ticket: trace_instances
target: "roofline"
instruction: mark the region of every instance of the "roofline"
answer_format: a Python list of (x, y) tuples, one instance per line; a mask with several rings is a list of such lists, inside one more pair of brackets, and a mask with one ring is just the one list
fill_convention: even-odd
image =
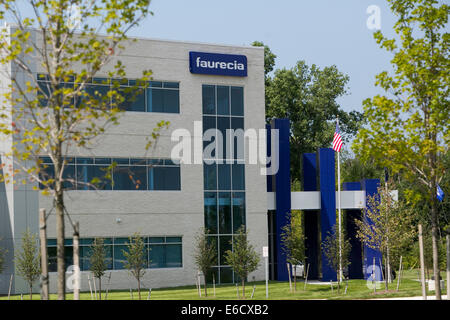
[[(223, 44), (207, 42), (202, 42), (177, 40), (173, 40), (160, 38), (148, 38), (140, 36), (127, 36), (128, 39), (132, 39), (148, 41), (157, 41), (171, 43), (187, 44), (200, 45), (207, 45), (220, 47), (233, 48), (247, 49), (264, 50), (264, 47), (253, 46), (249, 45), (248, 46), (242, 45)], [(5, 22), (3, 27), (17, 27), (17, 24)], [(40, 31), (40, 29), (34, 27), (30, 27), (26, 29), (36, 30), (34, 31)], [(97, 34), (102, 37), (106, 37), (108, 35), (99, 33), (101, 34)]]

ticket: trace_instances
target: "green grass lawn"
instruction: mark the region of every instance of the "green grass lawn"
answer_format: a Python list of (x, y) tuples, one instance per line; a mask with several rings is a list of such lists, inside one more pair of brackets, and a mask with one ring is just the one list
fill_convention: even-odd
[[(406, 270), (401, 281), (399, 292), (396, 291), (397, 279), (390, 284), (388, 293), (384, 293), (384, 282), (374, 295), (373, 289), (367, 288), (365, 280), (350, 280), (348, 284), (347, 294), (344, 294), (344, 289), (343, 287), (338, 295), (337, 289), (337, 285), (335, 282), (333, 293), (330, 285), (307, 284), (305, 291), (303, 281), (297, 282), (297, 291), (294, 293), (289, 291), (289, 283), (285, 282), (269, 281), (269, 299), (283, 300), (306, 299), (369, 299), (391, 297), (421, 296), (421, 290), (420, 282), (413, 280), (417, 278), (417, 270)], [(153, 289), (151, 293), (151, 300), (203, 300), (207, 299), (228, 300), (237, 300), (236, 285), (224, 285), (216, 286), (216, 295), (214, 296), (213, 288), (210, 284), (208, 287), (208, 296), (204, 297), (204, 291), (202, 286), (202, 297), (199, 298), (196, 286), (187, 286), (172, 288)], [(246, 284), (246, 299), (250, 300), (254, 284), (256, 287), (253, 299), (265, 299), (265, 281), (251, 282)], [(131, 300), (130, 291), (110, 291), (108, 294), (108, 300)], [(91, 300), (91, 296), (89, 292), (82, 292), (79, 299), (86, 300)], [(147, 300), (148, 290), (144, 289), (141, 293), (143, 300)], [(21, 295), (11, 296), (11, 300), (21, 300)], [(138, 294), (136, 290), (132, 292), (134, 299), (138, 299)], [(34, 294), (33, 299), (40, 300), (39, 294)], [(74, 296), (69, 293), (66, 299), (71, 300)], [(50, 299), (56, 299), (56, 295), (52, 294)], [(29, 299), (28, 295), (23, 295), (24, 300)], [(0, 300), (7, 300), (7, 297), (1, 296)], [(430, 296), (435, 292), (427, 292)], [(101, 297), (105, 298), (104, 290)], [(242, 293), (240, 286), (240, 296)]]

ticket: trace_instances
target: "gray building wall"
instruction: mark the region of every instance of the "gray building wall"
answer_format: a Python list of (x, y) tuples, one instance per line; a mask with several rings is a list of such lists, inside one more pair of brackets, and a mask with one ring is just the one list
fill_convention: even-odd
[[(143, 69), (152, 69), (154, 80), (180, 82), (180, 114), (132, 112), (123, 113), (118, 126), (110, 126), (103, 135), (90, 145), (89, 150), (71, 150), (71, 156), (141, 157), (170, 158), (172, 147), (177, 143), (170, 140), (172, 131), (181, 128), (194, 132), (194, 121), (202, 121), (202, 84), (232, 85), (244, 87), (244, 104), (245, 128), (265, 129), (264, 88), (264, 52), (262, 48), (242, 47), (143, 39), (130, 43), (118, 56), (125, 66), (128, 78), (140, 78)], [(181, 191), (68, 191), (65, 195), (66, 207), (73, 221), (80, 221), (80, 237), (129, 237), (136, 231), (146, 236), (182, 236), (183, 268), (148, 269), (143, 284), (153, 288), (195, 284), (196, 268), (192, 257), (195, 235), (204, 224), (203, 199), (203, 164), (181, 164)], [(31, 190), (31, 185), (20, 191), (13, 190), (8, 186), (2, 186), (0, 193), (1, 222), (10, 219), (9, 223), (14, 226), (12, 236), (2, 227), (0, 237), (6, 240), (12, 237), (17, 240), (29, 224), (37, 226), (38, 208), (46, 208), (48, 212), (52, 207), (52, 200), (48, 197)], [(258, 252), (262, 252), (262, 246), (267, 245), (267, 220), (266, 177), (259, 174), (260, 166), (246, 164), (246, 214), (250, 240)], [(242, 78), (191, 74), (189, 70), (189, 51), (198, 51), (247, 55), (248, 62), (248, 77)], [(127, 289), (136, 285), (126, 270), (113, 270), (109, 289)], [(145, 152), (146, 137), (150, 135), (157, 122), (163, 120), (170, 121), (170, 128), (162, 132), (155, 148)], [(55, 216), (50, 214), (47, 231), (49, 238), (56, 238)], [(263, 279), (264, 271), (262, 263), (258, 270), (248, 278)], [(88, 290), (87, 273), (82, 272), (81, 290)], [(51, 291), (56, 291), (56, 274), (51, 273), (50, 279)], [(66, 237), (72, 237), (73, 230), (66, 218)], [(15, 288), (16, 294), (27, 289), (18, 282)], [(4, 293), (4, 286), (0, 285), (0, 292)], [(4, 199), (11, 198), (5, 206)], [(112, 62), (103, 72), (112, 67)], [(10, 215), (3, 213), (9, 209)], [(121, 219), (120, 223), (115, 222), (117, 218)]]

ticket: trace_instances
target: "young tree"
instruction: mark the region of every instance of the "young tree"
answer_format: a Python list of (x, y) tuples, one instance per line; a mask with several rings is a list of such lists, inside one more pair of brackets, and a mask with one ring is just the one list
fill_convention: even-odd
[(125, 267), (136, 280), (137, 280), (139, 300), (141, 299), (141, 289), (140, 291), (141, 284), (141, 280), (144, 275), (146, 271), (145, 269), (147, 265), (147, 257), (146, 250), (143, 238), (141, 237), (139, 233), (135, 233), (132, 237), (129, 238), (129, 244), (127, 244), (127, 250), (122, 250), (124, 256), (126, 260)]
[(216, 264), (217, 260), (217, 251), (215, 243), (208, 241), (208, 235), (209, 231), (201, 228), (195, 239), (194, 259), (198, 269), (202, 272), (204, 276), (205, 286), (205, 296), (207, 296), (207, 284), (206, 282), (207, 276), (210, 272), (212, 266)]
[(256, 270), (260, 262), (260, 258), (258, 254), (248, 240), (248, 231), (245, 230), (245, 226), (241, 226), (238, 230), (238, 233), (233, 237), (232, 246), (232, 250), (227, 250), (225, 253), (225, 259), (227, 264), (231, 266), (234, 272), (239, 275), (242, 283), (242, 297), (245, 298), (245, 282), (247, 278), (248, 274)]
[(104, 238), (95, 238), (92, 247), (91, 245), (90, 266), (90, 271), (93, 273), (94, 277), (98, 279), (99, 287), (99, 297), (101, 301), (101, 278), (105, 273), (107, 269), (106, 258), (106, 250), (104, 244)]
[[(339, 248), (340, 246), (339, 235), (339, 231), (336, 223), (333, 227), (332, 232), (328, 232), (328, 234), (323, 242), (321, 246), (325, 256), (327, 257), (330, 267), (337, 273), (339, 273), (340, 260), (342, 261), (342, 270), (346, 269), (350, 265), (349, 254), (350, 256), (351, 247), (350, 243), (344, 231), (342, 229), (341, 254), (341, 260), (340, 257), (340, 252)], [(340, 281), (338, 281), (338, 293), (340, 290)]]
[(391, 262), (394, 256), (399, 254), (404, 246), (410, 242), (415, 235), (410, 212), (406, 207), (403, 202), (394, 200), (388, 188), (380, 186), (378, 189), (378, 195), (368, 196), (364, 220), (354, 219), (357, 226), (357, 236), (362, 243), (373, 249), (381, 251), (382, 259), (387, 271), (384, 276), (386, 292), (388, 289), (388, 273), (390, 273)]
[(282, 247), (285, 254), (287, 258), (286, 261), (291, 264), (294, 268), (294, 293), (296, 290), (296, 270), (295, 266), (301, 264), (305, 265), (305, 238), (301, 221), (301, 215), (297, 211), (297, 214), (293, 213), (288, 213), (289, 217), (290, 223), (282, 228), (282, 233), (281, 237), (283, 246)]
[[(150, 70), (143, 70), (142, 77), (129, 87), (122, 86), (121, 79), (126, 76), (125, 67), (118, 58), (125, 45), (132, 44), (127, 35), (129, 30), (136, 26), (150, 13), (149, 6), (150, 1), (113, 0), (109, 1), (95, 0), (60, 0), (56, 1), (34, 0), (19, 1), (15, 0), (4, 0), (0, 5), (0, 19), (14, 24), (3, 29), (0, 35), (1, 64), (4, 76), (10, 82), (9, 89), (4, 91), (0, 112), (0, 133), (13, 140), (12, 147), (5, 151), (7, 159), (2, 177), (6, 183), (39, 183), (44, 193), (51, 196), (55, 205), (57, 247), (58, 299), (65, 299), (64, 225), (64, 193), (66, 189), (81, 182), (65, 173), (68, 156), (93, 145), (96, 137), (105, 132), (109, 125), (117, 124), (120, 116), (126, 107), (124, 100), (129, 101), (144, 89), (151, 74)], [(96, 81), (110, 86), (106, 93), (91, 89), (91, 85)], [(51, 172), (46, 172), (40, 156), (48, 156), (52, 162)], [(160, 128), (168, 124), (160, 122), (154, 132), (149, 132), (149, 145)], [(36, 68), (41, 71), (41, 78), (37, 79)], [(99, 80), (95, 77), (102, 77), (106, 80)]]
[[(387, 39), (379, 30), (373, 35), (380, 47), (393, 54), (392, 62), (394, 75), (384, 71), (377, 76), (376, 84), (385, 91), (388, 95), (379, 95), (364, 101), (364, 116), (369, 125), (360, 130), (353, 146), (355, 152), (362, 160), (373, 159), (380, 167), (387, 167), (395, 173), (400, 172), (414, 184), (421, 187), (418, 193), (427, 195), (427, 210), (430, 214), (433, 244), (433, 268), (435, 278), (439, 278), (438, 235), (438, 205), (436, 197), (436, 191), (444, 169), (441, 155), (448, 152), (450, 143), (450, 127), (449, 82), (450, 66), (448, 22), (450, 6), (438, 0), (388, 0), (391, 11), (398, 19), (394, 27), (398, 39)], [(441, 300), (440, 283), (436, 282), (436, 298)]]
[(37, 237), (28, 230), (22, 235), (22, 240), (21, 249), (16, 253), (15, 260), (18, 275), (19, 275), (28, 283), (29, 289), (30, 300), (32, 300), (32, 294), (33, 282), (39, 279), (41, 271), (40, 266), (40, 256), (39, 251)]

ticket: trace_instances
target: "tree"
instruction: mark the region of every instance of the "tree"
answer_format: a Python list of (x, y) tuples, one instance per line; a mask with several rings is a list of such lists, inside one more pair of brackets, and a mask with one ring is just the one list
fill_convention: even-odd
[(33, 284), (40, 276), (41, 271), (40, 266), (40, 257), (37, 239), (35, 235), (33, 234), (28, 230), (23, 234), (22, 239), (21, 249), (16, 253), (15, 260), (18, 275), (20, 276), (28, 283), (29, 289), (30, 300), (32, 300), (32, 292)]
[[(448, 18), (450, 13), (450, 6), (435, 0), (406, 0), (402, 1), (388, 0), (391, 10), (398, 18), (393, 30), (398, 34), (397, 39), (388, 39), (379, 30), (373, 35), (380, 47), (393, 54), (392, 64), (394, 68), (393, 75), (385, 71), (376, 76), (376, 85), (382, 88), (386, 93), (364, 101), (364, 115), (368, 122), (368, 126), (360, 130), (353, 146), (355, 152), (363, 159), (374, 159), (381, 167), (389, 167), (394, 173), (401, 172), (416, 185), (422, 185), (419, 192), (427, 195), (427, 209), (430, 213), (433, 244), (433, 268), (435, 278), (439, 278), (438, 237), (438, 205), (436, 197), (436, 191), (444, 170), (441, 155), (447, 153), (450, 141), (449, 124), (450, 115), (449, 94), (450, 61), (449, 48)], [(436, 282), (436, 298), (441, 299), (440, 284)]]
[[(76, 177), (69, 177), (65, 172), (68, 157), (76, 150), (94, 147), (95, 138), (106, 131), (108, 126), (118, 123), (120, 116), (126, 107), (125, 103), (144, 90), (152, 72), (143, 69), (142, 77), (136, 80), (136, 84), (128, 87), (122, 86), (121, 79), (126, 76), (125, 67), (118, 57), (125, 44), (131, 43), (127, 36), (129, 30), (139, 24), (150, 12), (148, 8), (150, 0), (135, 1), (125, 0), (99, 1), (67, 0), (50, 1), (38, 0), (19, 1), (13, 0), (4, 0), (0, 6), (0, 19), (15, 23), (0, 34), (1, 64), (11, 82), (3, 97), (0, 109), (0, 133), (14, 141), (11, 148), (5, 151), (7, 159), (2, 178), (7, 183), (33, 183), (38, 190), (37, 183), (43, 188), (43, 193), (53, 198), (56, 216), (58, 299), (65, 299), (65, 275), (64, 252), (65, 216), (64, 195), (65, 190), (81, 183)], [(107, 92), (89, 89), (93, 81), (110, 86)], [(149, 146), (162, 127), (167, 126), (167, 122), (162, 121), (149, 135)], [(48, 156), (52, 162), (52, 170), (49, 174), (41, 161), (41, 156)], [(38, 79), (34, 62), (43, 72)], [(96, 177), (89, 184), (95, 184), (100, 180)], [(105, 178), (112, 178), (106, 173)]]
[[(344, 231), (341, 231), (342, 235), (341, 253), (342, 257), (340, 260), (340, 253), (339, 246), (340, 248), (339, 239), (339, 233), (336, 223), (333, 227), (332, 232), (328, 231), (328, 233), (325, 239), (321, 244), (322, 250), (324, 254), (327, 258), (329, 266), (338, 274), (340, 269), (340, 261), (342, 261), (342, 268), (343, 270), (347, 269), (351, 262), (350, 263), (349, 257), (351, 249), (350, 243)], [(338, 293), (340, 290), (340, 281), (338, 281)]]
[(107, 269), (106, 258), (106, 252), (104, 244), (104, 238), (95, 238), (92, 247), (91, 245), (90, 266), (90, 271), (93, 273), (94, 277), (98, 279), (99, 287), (99, 297), (101, 301), (101, 278), (105, 273)]
[(138, 286), (138, 290), (139, 300), (141, 299), (141, 293), (140, 289), (141, 285), (141, 280), (144, 275), (146, 271), (145, 269), (147, 265), (147, 257), (146, 250), (143, 238), (141, 237), (139, 233), (135, 233), (132, 237), (129, 238), (129, 244), (127, 244), (127, 250), (122, 250), (124, 256), (126, 260), (124, 266), (137, 281)]
[[(289, 217), (290, 224), (285, 225), (282, 229), (282, 233), (281, 237), (282, 241), (282, 247), (285, 254), (287, 258), (286, 261), (292, 265), (295, 266), (301, 264), (305, 265), (305, 238), (301, 221), (301, 216), (297, 211), (297, 214), (292, 213), (288, 213)], [(296, 291), (296, 269), (294, 266), (294, 292)]]
[(202, 228), (196, 237), (195, 242), (194, 260), (196, 264), (198, 269), (202, 272), (204, 276), (205, 286), (205, 296), (207, 296), (207, 284), (206, 282), (207, 276), (210, 272), (212, 266), (216, 264), (217, 260), (217, 250), (214, 242), (209, 242), (208, 237), (209, 231)]
[(227, 250), (225, 253), (225, 259), (227, 264), (230, 265), (234, 272), (239, 275), (242, 285), (242, 295), (245, 299), (245, 282), (247, 278), (248, 274), (256, 270), (260, 262), (260, 258), (253, 246), (249, 243), (248, 238), (248, 230), (246, 231), (244, 226), (242, 225), (238, 230), (236, 235), (234, 235), (232, 243), (232, 250)]
[(388, 289), (388, 281), (391, 270), (391, 262), (394, 256), (401, 254), (406, 245), (409, 244), (415, 235), (412, 223), (412, 216), (410, 211), (402, 201), (395, 201), (390, 192), (391, 187), (378, 187), (378, 194), (367, 197), (367, 206), (363, 220), (355, 219), (355, 223), (357, 226), (357, 236), (364, 245), (381, 252), (383, 263), (386, 267), (384, 279), (386, 292)]
[(291, 149), (291, 180), (296, 181), (301, 181), (301, 154), (311, 152), (316, 152), (317, 148), (331, 145), (335, 129), (335, 121), (338, 116), (344, 141), (348, 141), (356, 133), (362, 118), (358, 111), (344, 112), (335, 100), (346, 94), (346, 87), (349, 77), (340, 72), (335, 66), (327, 67), (321, 69), (315, 65), (309, 66), (303, 61), (299, 61), (292, 69), (277, 69), (272, 77), (266, 81), (266, 122), (274, 118), (289, 118), (291, 134), (290, 142)]

